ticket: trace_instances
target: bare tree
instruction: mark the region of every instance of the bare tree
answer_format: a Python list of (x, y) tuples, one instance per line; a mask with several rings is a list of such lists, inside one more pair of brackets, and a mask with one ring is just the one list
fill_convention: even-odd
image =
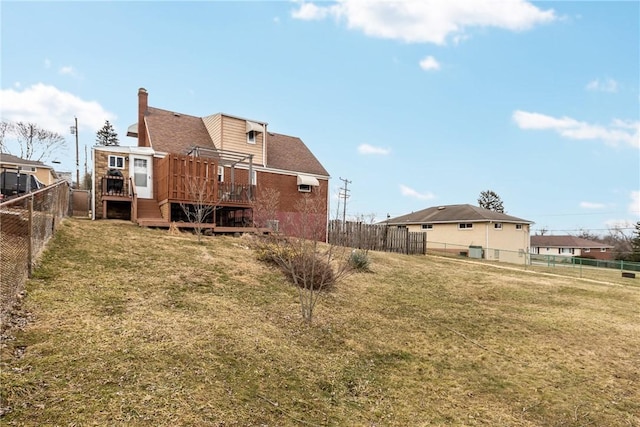
[(190, 203), (179, 203), (188, 220), (192, 225), (200, 243), (202, 239), (204, 224), (210, 222), (214, 222), (213, 214), (217, 207), (218, 202), (215, 196), (214, 187), (214, 181), (203, 177), (195, 177), (190, 175), (186, 175), (184, 180)]
[(4, 120), (0, 122), (0, 152), (8, 152), (8, 150), (5, 144), (5, 138), (12, 133), (13, 129), (13, 125), (11, 122), (5, 121)]
[[(57, 133), (41, 128), (36, 123), (17, 122), (5, 128), (5, 132), (14, 136), (20, 149), (20, 153), (19, 157), (26, 160), (45, 161), (56, 151), (61, 148), (66, 147), (66, 141), (63, 136)], [(3, 139), (3, 151), (8, 147), (4, 140), (6, 135)]]
[(267, 188), (260, 192), (253, 204), (253, 221), (255, 227), (264, 228), (268, 228), (275, 232), (279, 232), (279, 222), (277, 214), (280, 196), (280, 192), (272, 188)]
[[(295, 210), (286, 220), (286, 236), (273, 235), (257, 240), (257, 250), (262, 254), (263, 259), (276, 263), (297, 288), (298, 292), (302, 318), (308, 323), (312, 322), (315, 309), (318, 302), (322, 295), (353, 270), (349, 261), (349, 249), (334, 245), (324, 243), (326, 228), (326, 219), (324, 208), (325, 200), (317, 195), (306, 194), (295, 204)], [(323, 216), (325, 221), (319, 220)]]

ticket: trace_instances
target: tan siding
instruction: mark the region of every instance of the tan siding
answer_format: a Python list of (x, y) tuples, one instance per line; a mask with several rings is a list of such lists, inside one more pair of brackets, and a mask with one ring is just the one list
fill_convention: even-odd
[(206, 129), (210, 136), (215, 147), (218, 148), (222, 147), (221, 137), (222, 139), (221, 130), (221, 115), (219, 114), (208, 116), (202, 119)]
[(493, 223), (473, 223), (472, 229), (458, 229), (458, 223), (444, 224), (433, 224), (433, 229), (423, 230), (421, 225), (408, 225), (408, 231), (417, 232), (427, 231), (427, 242), (450, 245), (452, 250), (457, 249), (463, 250), (469, 246), (479, 246), (490, 249), (484, 253), (487, 259), (496, 259), (495, 249), (499, 250), (499, 258), (504, 261), (506, 257), (514, 258), (513, 262), (518, 262), (519, 253), (529, 253), (529, 225), (523, 223), (522, 230), (516, 230), (516, 224), (504, 222), (502, 230), (496, 230)]
[(263, 133), (256, 133), (256, 144), (247, 144), (246, 121), (244, 120), (226, 116), (222, 116), (222, 143), (220, 148), (224, 150), (234, 151), (242, 153), (253, 154), (253, 160), (254, 164), (264, 165), (263, 156)]

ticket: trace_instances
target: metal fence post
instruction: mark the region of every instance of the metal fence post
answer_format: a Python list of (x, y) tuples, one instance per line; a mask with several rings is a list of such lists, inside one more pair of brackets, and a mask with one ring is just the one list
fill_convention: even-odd
[(28, 267), (27, 265), (28, 271), (28, 277), (31, 278), (32, 276), (33, 252), (33, 200), (34, 202), (33, 194), (29, 197), (28, 208), (29, 213), (28, 220)]

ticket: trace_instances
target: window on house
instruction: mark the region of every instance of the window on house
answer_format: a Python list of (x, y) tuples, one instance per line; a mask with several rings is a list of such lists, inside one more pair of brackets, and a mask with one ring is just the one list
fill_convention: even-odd
[(494, 225), (494, 229), (499, 230), (503, 229), (502, 228), (502, 223), (495, 223)]
[(559, 254), (572, 254), (574, 253), (574, 249), (572, 248), (559, 248)]
[(120, 169), (124, 169), (125, 158), (122, 156), (108, 155), (108, 160), (109, 168)]
[(217, 176), (218, 178), (218, 182), (224, 182), (224, 166), (218, 166), (218, 172)]
[(248, 132), (247, 133), (247, 143), (251, 144), (255, 144), (256, 142), (256, 132), (252, 130)]
[(251, 181), (251, 185), (257, 185), (257, 172), (256, 170), (252, 170)]
[(311, 185), (303, 184), (299, 184), (298, 187), (298, 191), (301, 192), (310, 192), (312, 191), (312, 187)]
[(516, 230), (522, 230), (523, 228), (522, 224), (516, 224)]
[(422, 224), (422, 229), (426, 229), (428, 230), (433, 229), (433, 225), (431, 224)]
[(586, 253), (589, 253), (590, 252), (590, 248), (586, 248), (582, 250)]
[(473, 228), (473, 224), (471, 223), (459, 223), (458, 226), (459, 229), (469, 229)]

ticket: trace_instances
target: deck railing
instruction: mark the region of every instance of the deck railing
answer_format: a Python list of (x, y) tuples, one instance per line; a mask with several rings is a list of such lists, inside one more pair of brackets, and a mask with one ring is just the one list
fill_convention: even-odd
[(101, 194), (104, 195), (115, 196), (128, 197), (130, 196), (129, 187), (129, 183), (124, 177), (120, 176), (116, 176), (106, 175), (101, 178)]

